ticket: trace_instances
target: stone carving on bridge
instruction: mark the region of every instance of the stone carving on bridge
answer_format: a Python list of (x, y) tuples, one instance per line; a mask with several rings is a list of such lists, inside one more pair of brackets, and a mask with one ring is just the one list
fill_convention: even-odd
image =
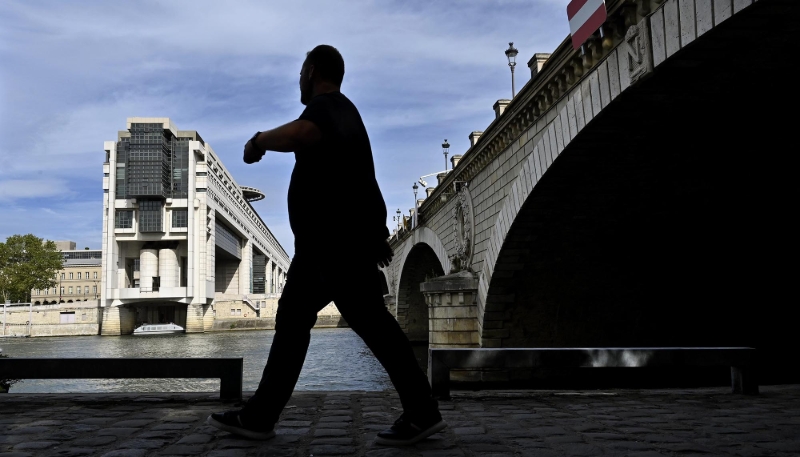
[(621, 51), (625, 51), (628, 64), (628, 71), (630, 79), (630, 83), (634, 84), (653, 71), (653, 61), (651, 49), (649, 25), (646, 18), (637, 24), (632, 26), (627, 30), (624, 41), (622, 43)]
[(450, 256), (451, 264), (451, 273), (462, 271), (471, 271), (471, 263), (473, 251), (474, 229), (474, 222), (472, 202), (472, 198), (468, 188), (468, 183), (462, 182), (460, 186), (452, 211), (455, 246), (455, 254)]

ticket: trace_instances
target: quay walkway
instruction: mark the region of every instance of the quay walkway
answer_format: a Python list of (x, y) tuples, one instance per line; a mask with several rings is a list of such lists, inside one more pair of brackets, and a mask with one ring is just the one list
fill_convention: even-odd
[(265, 443), (240, 439), (206, 425), (204, 420), (212, 412), (235, 407), (217, 400), (218, 394), (13, 394), (0, 394), (0, 456), (82, 456), (87, 455), (129, 457), (174, 455), (211, 456), (308, 456), (349, 455), (377, 457), (411, 456), (426, 457), (473, 456), (620, 456), (643, 457), (670, 456), (800, 456), (800, 385), (762, 386), (760, 396), (732, 395), (729, 388), (579, 391), (454, 391), (453, 399), (439, 404), (450, 428), (411, 448), (388, 448), (373, 444), (375, 433), (391, 424), (401, 409), (395, 392), (296, 392), (277, 427), (278, 437)]

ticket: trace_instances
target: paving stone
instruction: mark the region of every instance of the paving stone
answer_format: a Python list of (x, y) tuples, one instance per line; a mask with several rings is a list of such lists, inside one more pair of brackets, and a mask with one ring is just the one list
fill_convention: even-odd
[(27, 441), (15, 445), (13, 449), (16, 451), (31, 450), (40, 450), (44, 449), (53, 448), (59, 445), (61, 443), (54, 441)]
[(22, 426), (15, 428), (11, 429), (10, 432), (16, 434), (21, 435), (25, 435), (44, 434), (52, 430), (52, 427), (42, 426)]
[(457, 435), (466, 435), (485, 434), (486, 430), (482, 427), (476, 426), (470, 427), (457, 427), (452, 429), (453, 433)]
[(174, 416), (168, 417), (161, 419), (165, 422), (182, 423), (191, 423), (203, 421), (207, 418), (204, 417), (186, 416)]
[(113, 427), (118, 428), (130, 428), (143, 427), (152, 424), (153, 420), (141, 419), (134, 419), (132, 420), (125, 420), (117, 422), (112, 424)]
[(349, 437), (330, 437), (328, 438), (318, 438), (311, 441), (310, 445), (330, 445), (328, 444), (337, 445), (349, 445), (353, 444), (353, 438)]
[(598, 447), (583, 443), (570, 443), (559, 446), (562, 451), (564, 451), (565, 455), (574, 456), (592, 456), (603, 455), (604, 453), (602, 449)]
[(293, 457), (301, 455), (295, 449), (291, 448), (267, 447), (263, 448), (259, 448), (255, 455), (258, 457)]
[(164, 449), (160, 454), (169, 455), (198, 455), (204, 453), (204, 447), (201, 445), (189, 445), (175, 444)]
[(247, 456), (247, 451), (240, 449), (228, 449), (224, 450), (213, 450), (206, 454), (207, 457), (243, 457)]
[(316, 437), (330, 437), (343, 436), (347, 435), (347, 431), (343, 429), (331, 429), (319, 428), (315, 430), (314, 435)]
[(143, 457), (147, 451), (143, 449), (118, 449), (113, 451), (105, 453), (100, 457)]
[(96, 454), (96, 449), (88, 448), (79, 448), (67, 447), (63, 448), (62, 447), (58, 448), (43, 455), (49, 457), (74, 457), (92, 455)]
[(16, 444), (25, 441), (30, 441), (31, 437), (28, 435), (0, 435), (0, 444), (7, 444), (5, 445)]
[(69, 444), (79, 446), (90, 446), (94, 447), (107, 445), (117, 440), (117, 437), (109, 435), (104, 436), (94, 436), (76, 439)]
[(277, 435), (304, 435), (309, 434), (310, 428), (278, 428), (275, 430)]
[(207, 434), (192, 434), (183, 437), (175, 444), (203, 444), (207, 443), (211, 441), (213, 437)]
[(141, 430), (137, 428), (107, 428), (105, 429), (101, 429), (96, 432), (97, 435), (102, 436), (109, 435), (119, 437), (125, 437), (129, 436), (134, 433), (135, 433)]
[(310, 454), (315, 456), (318, 455), (351, 455), (355, 453), (356, 449), (354, 446), (328, 445), (317, 445), (309, 447)]
[(113, 421), (116, 418), (100, 417), (90, 417), (83, 419), (79, 420), (76, 422), (80, 424), (97, 425), (106, 425)]
[(312, 421), (287, 420), (283, 420), (285, 421), (279, 421), (277, 425), (281, 427), (309, 427), (312, 423)]
[(384, 448), (382, 449), (373, 449), (366, 452), (365, 457), (404, 457), (410, 455), (406, 449), (390, 448)]
[(319, 421), (322, 422), (352, 422), (352, 417), (348, 415), (337, 415), (333, 416), (327, 416), (321, 417)]
[(158, 449), (162, 447), (166, 444), (166, 441), (160, 440), (136, 439), (132, 439), (123, 442), (118, 445), (117, 448), (144, 449)]
[(191, 428), (192, 426), (188, 424), (182, 423), (167, 423), (165, 424), (158, 424), (151, 428), (151, 430), (185, 430)]

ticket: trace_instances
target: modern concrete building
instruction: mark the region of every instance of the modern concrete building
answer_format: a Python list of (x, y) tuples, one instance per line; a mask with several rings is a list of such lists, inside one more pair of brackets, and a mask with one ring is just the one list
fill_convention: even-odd
[(102, 250), (76, 250), (74, 241), (57, 241), (56, 246), (61, 250), (64, 257), (63, 267), (56, 275), (56, 286), (49, 289), (35, 289), (31, 291), (31, 302), (35, 305), (96, 301), (100, 296), (100, 286), (102, 274), (101, 264)]
[(101, 305), (103, 309), (101, 335), (129, 334), (140, 323), (173, 322), (184, 327), (187, 332), (203, 332), (210, 329), (215, 315), (258, 313), (259, 308), (280, 293), (290, 261), (289, 257), (251, 205), (252, 201), (263, 199), (265, 195), (256, 189), (238, 185), (210, 146), (194, 131), (179, 131), (169, 118), (128, 118), (126, 130), (119, 132), (117, 140), (105, 142), (102, 276)]

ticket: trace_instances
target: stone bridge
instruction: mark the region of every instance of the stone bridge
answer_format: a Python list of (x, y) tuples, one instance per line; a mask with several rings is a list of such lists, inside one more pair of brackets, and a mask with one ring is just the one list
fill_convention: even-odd
[(790, 0), (607, 0), (608, 22), (577, 52), (568, 37), (552, 54), (535, 54), (529, 63), (532, 78), (513, 99), (495, 103), (496, 118), (484, 131), (470, 133), (471, 145), (416, 210), (418, 216), (391, 236), (396, 257), (386, 270), (387, 304), (413, 341), (436, 347), (497, 347), (747, 345), (759, 347), (765, 367), (781, 362), (781, 348), (794, 346), (787, 317), (790, 271), (781, 266), (796, 253), (790, 207), (796, 179), (790, 161), (798, 95), (789, 79), (795, 74), (794, 48), (800, 5)]

